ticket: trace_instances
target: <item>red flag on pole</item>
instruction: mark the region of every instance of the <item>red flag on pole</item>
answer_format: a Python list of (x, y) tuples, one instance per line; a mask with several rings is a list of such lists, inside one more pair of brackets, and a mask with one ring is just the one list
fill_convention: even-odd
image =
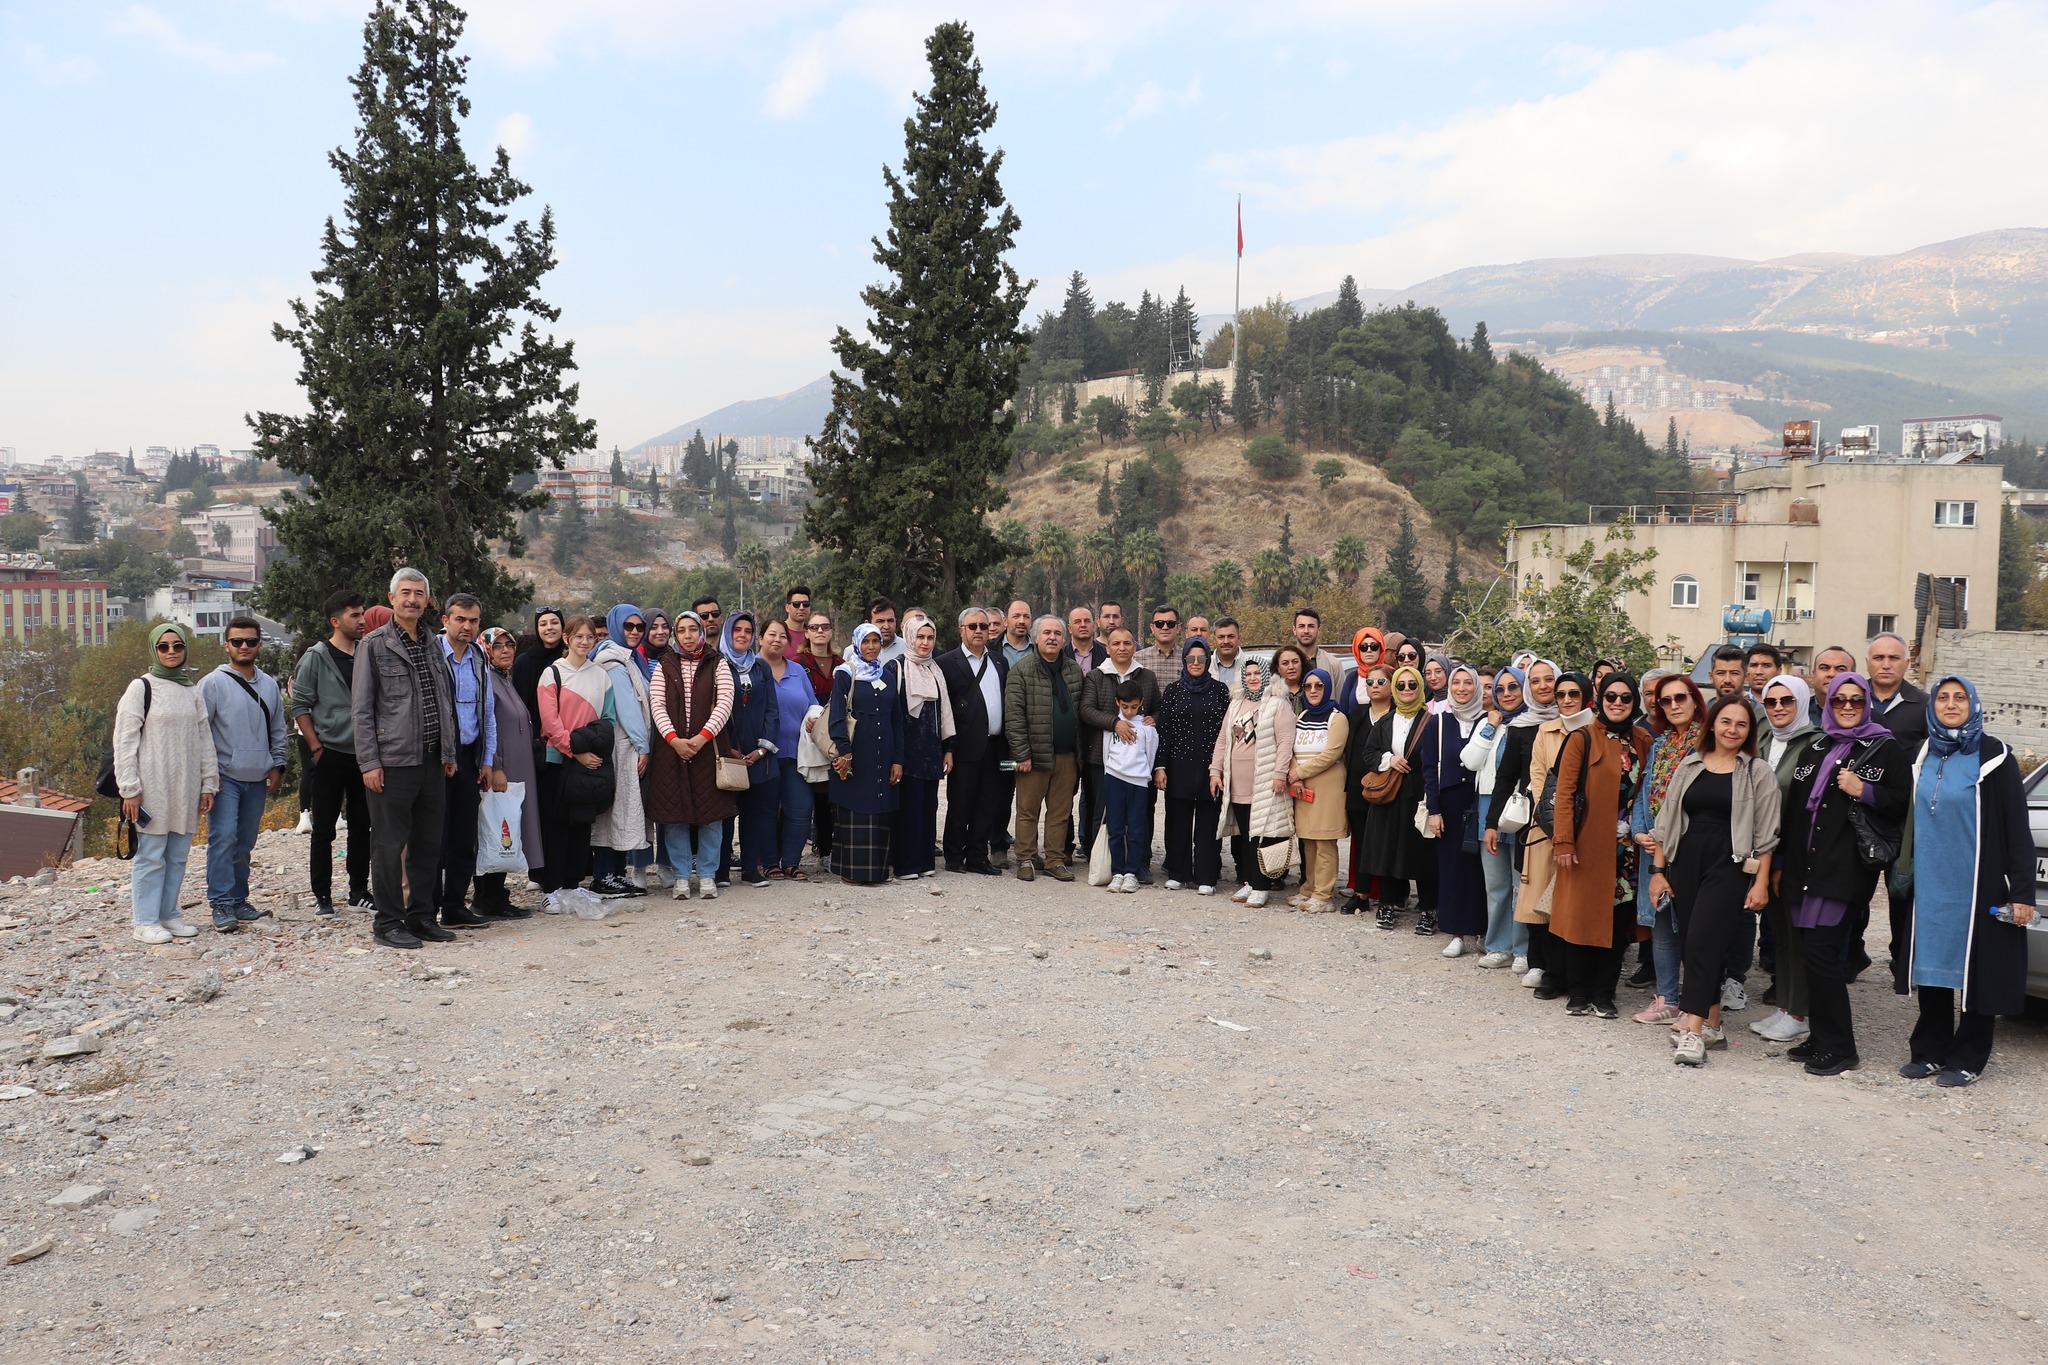
[(1237, 254), (1241, 259), (1244, 249), (1244, 237), (1242, 223), (1242, 206), (1240, 198), (1237, 207)]

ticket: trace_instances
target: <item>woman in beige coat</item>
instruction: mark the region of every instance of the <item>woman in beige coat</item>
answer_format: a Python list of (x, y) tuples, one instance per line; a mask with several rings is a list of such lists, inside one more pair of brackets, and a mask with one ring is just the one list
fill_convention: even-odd
[(1238, 691), (1218, 736), (1211, 760), (1211, 785), (1224, 803), (1225, 815), (1219, 835), (1230, 838), (1234, 865), (1244, 883), (1232, 900), (1255, 907), (1265, 906), (1270, 891), (1280, 885), (1280, 879), (1267, 877), (1259, 868), (1258, 848), (1290, 841), (1294, 832), (1293, 801), (1289, 799), (1287, 777), (1292, 761), (1296, 719), (1280, 685), (1267, 683), (1263, 665), (1255, 659), (1243, 664)]
[(1333, 912), (1337, 870), (1337, 845), (1349, 829), (1345, 809), (1345, 751), (1348, 738), (1348, 720), (1335, 706), (1332, 684), (1326, 671), (1314, 668), (1304, 676), (1301, 694), (1303, 707), (1295, 723), (1292, 761), (1289, 774), (1295, 832), (1303, 845), (1304, 877), (1302, 892), (1289, 903), (1309, 913)]
[[(1529, 970), (1522, 983), (1534, 989), (1538, 999), (1553, 1000), (1564, 995), (1564, 967), (1561, 946), (1553, 942), (1549, 927), (1551, 890), (1554, 879), (1553, 851), (1550, 834), (1533, 821), (1523, 835), (1525, 854), (1515, 914), (1516, 921), (1530, 924)], [(1558, 679), (1554, 695), (1558, 717), (1539, 726), (1531, 751), (1528, 787), (1533, 807), (1540, 808), (1545, 787), (1567, 734), (1593, 722), (1594, 714), (1586, 708), (1590, 685), (1582, 674), (1566, 673)]]

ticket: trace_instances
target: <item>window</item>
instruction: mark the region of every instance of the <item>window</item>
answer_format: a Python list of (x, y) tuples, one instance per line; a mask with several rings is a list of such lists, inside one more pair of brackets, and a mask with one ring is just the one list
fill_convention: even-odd
[(1896, 632), (1896, 614), (1869, 614), (1866, 618), (1866, 639), (1873, 638), (1879, 634)]
[(1936, 501), (1934, 524), (1938, 527), (1974, 527), (1976, 523), (1976, 501)]
[(1697, 579), (1690, 575), (1679, 575), (1671, 581), (1670, 605), (1675, 608), (1697, 608), (1699, 604), (1699, 585)]
[(1761, 584), (1761, 572), (1745, 571), (1742, 575), (1742, 601), (1746, 604), (1756, 604), (1762, 601)]

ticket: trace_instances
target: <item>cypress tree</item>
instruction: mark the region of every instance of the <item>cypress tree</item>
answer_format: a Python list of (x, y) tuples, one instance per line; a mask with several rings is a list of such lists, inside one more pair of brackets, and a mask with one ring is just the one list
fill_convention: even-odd
[(1427, 636), (1432, 625), (1426, 594), (1427, 586), (1416, 559), (1418, 542), (1410, 514), (1404, 509), (1400, 515), (1398, 535), (1388, 553), (1384, 574), (1391, 589), (1391, 600), (1387, 605), (1387, 623), (1391, 628), (1416, 637)]
[(1462, 577), (1459, 559), (1457, 535), (1453, 534), (1448, 538), (1448, 558), (1442, 584), (1435, 624), (1439, 634), (1447, 636), (1457, 628), (1460, 618), (1457, 608), (1457, 598), (1462, 592)]
[(470, 162), (460, 138), (467, 59), (455, 53), (466, 15), (448, 0), (408, 0), (376, 7), (364, 24), (364, 61), (352, 81), (358, 118), (355, 148), (329, 155), (346, 191), (342, 222), (327, 221), (313, 300), (292, 302), (293, 324), (272, 331), (299, 353), (306, 414), (260, 413), (252, 420), (260, 454), (313, 481), (310, 493), (287, 492), (269, 516), (290, 556), (268, 573), (259, 598), (265, 610), (303, 630), (321, 631), (320, 605), (336, 588), (354, 585), (380, 598), (393, 567), (410, 564), (428, 574), (438, 596), (461, 589), (479, 596), (488, 621), (525, 603), (530, 588), (492, 562), (491, 542), (503, 540), (515, 556), (525, 550), (518, 515), (548, 501), (541, 490), (515, 491), (513, 481), (592, 443), (595, 425), (577, 416), (573, 346), (539, 330), (560, 316), (537, 290), (556, 258), (551, 210), (506, 228), (511, 209), (530, 189), (514, 177), (502, 147), (487, 172)]
[(1199, 320), (1195, 307), (1183, 286), (1179, 290), (1169, 310), (1166, 323), (1172, 371), (1199, 368), (1201, 351), (1199, 333)]
[(906, 148), (901, 175), (885, 167), (890, 219), (886, 238), (875, 240), (875, 258), (890, 278), (863, 291), (869, 341), (838, 329), (832, 407), (812, 445), (815, 495), (804, 521), (810, 541), (833, 555), (827, 594), (840, 602), (862, 601), (882, 592), (927, 605), (947, 621), (979, 577), (1004, 557), (986, 517), (1008, 500), (998, 481), (1008, 465), (1013, 400), (1025, 351), (1021, 320), (1029, 289), (1005, 259), (1021, 223), (999, 185), (1002, 152), (987, 153), (980, 138), (994, 125), (996, 109), (983, 88), (971, 32), (961, 23), (945, 23), (926, 42), (932, 83), (905, 124)]

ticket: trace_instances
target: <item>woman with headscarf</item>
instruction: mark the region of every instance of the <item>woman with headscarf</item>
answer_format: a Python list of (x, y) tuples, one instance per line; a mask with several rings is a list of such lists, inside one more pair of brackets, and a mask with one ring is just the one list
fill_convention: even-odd
[(721, 753), (735, 757), (724, 737), (732, 715), (734, 680), (720, 653), (707, 645), (700, 616), (684, 610), (673, 617), (670, 645), (659, 660), (650, 688), (650, 704), (657, 740), (648, 769), (648, 807), (651, 818), (665, 831), (667, 862), (676, 871), (671, 897), (685, 901), (694, 893), (713, 900), (725, 822), (737, 811), (733, 795), (717, 787), (716, 764)]
[(167, 621), (149, 630), (150, 662), (144, 675), (129, 683), (117, 706), (111, 743), (122, 817), (135, 828), (135, 850), (130, 869), (132, 938), (152, 945), (195, 936), (199, 932), (179, 915), (179, 897), (193, 839), (220, 786), (216, 750), (206, 706), (187, 664), (192, 636), (185, 626)]
[(1231, 706), (1230, 689), (1211, 672), (1212, 651), (1206, 639), (1193, 638), (1182, 647), (1182, 675), (1162, 692), (1157, 716), (1158, 744), (1154, 782), (1165, 796), (1165, 868), (1169, 884), (1194, 885), (1199, 895), (1212, 895), (1220, 878), (1220, 845), (1217, 834), (1222, 804), (1210, 781), (1211, 760)]
[(892, 838), (894, 868), (899, 881), (936, 877), (934, 850), (938, 839), (937, 810), (940, 785), (951, 769), (955, 728), (946, 680), (935, 662), (937, 635), (936, 624), (923, 611), (913, 610), (903, 620), (906, 653), (894, 667), (901, 672), (904, 703), (904, 756), (898, 808)]
[(1494, 678), (1493, 709), (1476, 725), (1461, 754), (1462, 765), (1471, 773), (1477, 802), (1476, 825), (1481, 832), (1479, 857), (1486, 900), (1485, 952), (1477, 964), (1483, 968), (1502, 968), (1527, 955), (1527, 928), (1514, 920), (1513, 905), (1516, 886), (1514, 832), (1500, 832), (1497, 808), (1509, 794), (1500, 777), (1516, 722), (1525, 711), (1523, 671), (1511, 666), (1499, 669)]
[[(478, 639), (490, 666), (488, 678), (495, 706), (499, 760), (492, 770), (492, 789), (503, 794), (513, 782), (521, 785), (520, 840), (527, 863), (527, 876), (537, 882), (544, 856), (533, 742), (538, 729), (513, 683), (512, 670), (516, 661), (516, 638), (507, 630), (494, 627), (483, 632)], [(507, 873), (477, 875), (472, 902), (476, 914), (495, 919), (527, 918), (533, 911), (512, 903), (507, 887)]]
[(672, 632), (671, 623), (666, 613), (658, 608), (650, 608), (645, 613), (645, 629), (638, 659), (644, 677), (651, 682), (652, 673), (661, 654), (667, 648)]
[(1393, 931), (1413, 881), (1421, 914), (1416, 933), (1430, 935), (1436, 932), (1437, 874), (1435, 850), (1417, 828), (1415, 816), (1426, 792), (1423, 769), (1430, 760), (1420, 747), (1428, 715), (1421, 670), (1405, 666), (1396, 669), (1392, 677), (1393, 708), (1371, 727), (1358, 749), (1358, 764), (1347, 772), (1348, 783), (1363, 790), (1364, 778), (1375, 773), (1400, 773), (1395, 798), (1383, 804), (1369, 804), (1360, 874), (1376, 879), (1376, 925), (1380, 930)]
[(865, 622), (852, 632), (853, 659), (837, 667), (828, 710), (828, 731), (836, 753), (828, 786), (837, 809), (833, 869), (849, 884), (876, 885), (889, 880), (891, 836), (904, 769), (907, 711), (899, 672), (878, 662), (882, 644), (880, 628)]
[(806, 735), (806, 720), (818, 707), (807, 670), (787, 656), (790, 639), (787, 621), (776, 617), (761, 629), (760, 653), (772, 683), (782, 752), (773, 759), (778, 774), (774, 785), (775, 801), (776, 855), (766, 873), (771, 880), (808, 881), (808, 876), (801, 867), (802, 853), (813, 819), (812, 790), (800, 769), (799, 749)]
[(2025, 929), (2034, 919), (2037, 894), (2034, 845), (2016, 757), (2008, 746), (1983, 733), (1983, 711), (1974, 684), (1957, 674), (1937, 681), (1928, 700), (1928, 738), (1916, 764), (1912, 817), (1913, 897), (1909, 945), (1894, 950), (1896, 985), (1918, 993), (1918, 1020), (1910, 1038), (1910, 1058), (1898, 1073), (1909, 1080), (1935, 1076), (1937, 1085), (1956, 1089), (1974, 1084), (1988, 1063), (1998, 1014), (2019, 1014), (2025, 1009), (2028, 947)]
[(1352, 654), (1355, 666), (1345, 670), (1337, 695), (1337, 708), (1356, 730), (1356, 714), (1359, 708), (1368, 704), (1365, 682), (1372, 669), (1387, 661), (1386, 642), (1382, 631), (1372, 627), (1362, 627), (1353, 635)]
[[(1645, 779), (1639, 784), (1631, 815), (1631, 827), (1640, 844), (1646, 844), (1655, 827), (1673, 777), (1682, 761), (1698, 750), (1706, 732), (1705, 703), (1699, 689), (1688, 675), (1666, 671), (1655, 684), (1646, 684), (1652, 737), (1647, 757)], [(1676, 907), (1670, 904), (1659, 910), (1649, 887), (1650, 863), (1638, 858), (1637, 925), (1651, 929), (1651, 952), (1657, 996), (1647, 1007), (1632, 1016), (1636, 1023), (1675, 1024), (1680, 1017), (1679, 1003), (1681, 948)]]
[(1871, 687), (1865, 675), (1852, 671), (1838, 674), (1828, 685), (1821, 735), (1795, 752), (1793, 780), (1787, 795), (1780, 847), (1780, 890), (1790, 908), (1792, 925), (1801, 932), (1808, 979), (1810, 1037), (1786, 1053), (1813, 1075), (1831, 1076), (1860, 1066), (1847, 987), (1853, 928), (1867, 912), (1881, 870), (1862, 861), (1852, 806), (1867, 829), (1897, 847), (1913, 801), (1912, 756), (1870, 712)]
[(1358, 688), (1365, 700), (1347, 719), (1348, 737), (1346, 756), (1346, 813), (1350, 836), (1349, 875), (1352, 895), (1339, 906), (1339, 913), (1356, 914), (1362, 906), (1369, 909), (1377, 899), (1374, 879), (1363, 870), (1362, 854), (1365, 847), (1365, 830), (1370, 806), (1363, 796), (1359, 778), (1364, 772), (1363, 746), (1374, 725), (1393, 711), (1391, 684), (1393, 668), (1390, 663), (1379, 663), (1365, 669)]
[(1568, 1014), (1617, 1019), (1616, 992), (1627, 947), (1635, 938), (1635, 892), (1639, 849), (1628, 821), (1649, 740), (1637, 725), (1641, 707), (1636, 683), (1628, 674), (1614, 670), (1595, 693), (1594, 721), (1559, 749), (1552, 832), (1556, 882), (1552, 897), (1551, 934), (1564, 944)]
[(1415, 668), (1419, 671), (1422, 665), (1421, 646), (1416, 642), (1398, 631), (1387, 631), (1386, 636), (1386, 661), (1396, 668), (1405, 666)]
[[(819, 710), (818, 714), (809, 718), (807, 729), (813, 743), (826, 734), (825, 707), (829, 704), (838, 657), (834, 648), (834, 629), (829, 613), (814, 609), (808, 616), (801, 642), (791, 641), (792, 660), (803, 668), (813, 685)], [(828, 866), (834, 843), (835, 811), (829, 796), (829, 778), (809, 783), (812, 799), (812, 846), (821, 868)]]
[[(537, 693), (546, 764), (559, 770), (571, 762), (596, 773), (618, 754), (618, 724), (610, 676), (591, 656), (597, 645), (595, 621), (585, 615), (570, 618), (564, 625), (565, 654), (541, 673)], [(549, 913), (559, 913), (559, 892), (580, 886), (591, 867), (591, 837), (595, 816), (560, 799), (545, 802), (542, 809), (543, 865), (542, 885)], [(578, 748), (576, 734), (602, 720), (610, 724), (614, 738), (608, 754)], [(563, 785), (559, 774), (553, 788), (560, 794)]]
[(1333, 912), (1337, 873), (1337, 845), (1347, 831), (1343, 800), (1346, 789), (1344, 756), (1348, 740), (1348, 720), (1336, 709), (1331, 680), (1324, 669), (1310, 669), (1303, 682), (1303, 708), (1296, 719), (1289, 782), (1294, 799), (1293, 818), (1297, 838), (1301, 841), (1303, 862), (1302, 893), (1289, 903), (1309, 913)]
[(1675, 1062), (1685, 1065), (1702, 1066), (1707, 1048), (1726, 1046), (1722, 1028), (1721, 968), (1739, 935), (1755, 933), (1751, 916), (1761, 912), (1769, 899), (1769, 872), (1780, 829), (1780, 796), (1773, 770), (1755, 754), (1755, 719), (1747, 698), (1738, 695), (1718, 698), (1705, 718), (1705, 738), (1672, 777), (1650, 840), (1643, 844), (1651, 867), (1649, 889), (1653, 902), (1672, 906), (1679, 924), (1684, 961), (1679, 1018), (1674, 1024)]
[(1590, 685), (1583, 675), (1562, 673), (1552, 661), (1538, 658), (1525, 669), (1527, 709), (1512, 725), (1504, 774), (1514, 774), (1510, 794), (1519, 789), (1529, 797), (1530, 822), (1516, 837), (1519, 871), (1515, 905), (1516, 922), (1528, 926), (1529, 941), (1520, 981), (1543, 1001), (1563, 996), (1562, 953), (1549, 934), (1550, 896), (1554, 880), (1551, 832), (1537, 817), (1563, 738), (1573, 729), (1592, 722), (1584, 703)]
[[(539, 797), (544, 806), (554, 803), (554, 778), (559, 777), (559, 769), (544, 762), (542, 751), (544, 746), (539, 725), (538, 685), (541, 674), (567, 651), (562, 635), (565, 618), (559, 608), (542, 607), (533, 615), (534, 644), (519, 651), (513, 666), (512, 679), (514, 688), (534, 720), (533, 760), (541, 787)], [(367, 632), (368, 614), (366, 610), (364, 627)]]
[(1425, 685), (1425, 700), (1433, 712), (1440, 709), (1446, 699), (1450, 664), (1443, 655), (1430, 655), (1423, 666), (1423, 677)]
[(604, 670), (612, 691), (612, 716), (615, 721), (614, 804), (593, 823), (591, 835), (593, 890), (604, 898), (645, 897), (644, 867), (651, 861), (650, 835), (641, 784), (652, 748), (651, 711), (647, 680), (639, 668), (639, 650), (646, 633), (644, 614), (633, 604), (618, 604), (606, 614), (607, 636), (591, 653), (591, 661)]
[[(1796, 1044), (1809, 1036), (1807, 981), (1801, 932), (1791, 922), (1790, 908), (1775, 884), (1764, 911), (1774, 949), (1772, 999), (1777, 1008), (1769, 1016), (1751, 1023), (1750, 1030), (1769, 1042)], [(1762, 735), (1758, 754), (1772, 767), (1780, 795), (1781, 822), (1798, 752), (1808, 744), (1817, 729), (1812, 722), (1811, 689), (1804, 678), (1783, 673), (1767, 684), (1761, 701), (1769, 727)]]
[(1243, 884), (1232, 900), (1256, 908), (1266, 905), (1270, 891), (1281, 885), (1281, 877), (1268, 877), (1260, 868), (1258, 849), (1291, 840), (1293, 832), (1293, 802), (1288, 799), (1287, 774), (1293, 758), (1294, 717), (1280, 684), (1268, 682), (1262, 662), (1249, 657), (1243, 662), (1240, 683), (1210, 756), (1210, 789), (1228, 808), (1221, 834), (1231, 839), (1234, 868)]
[(1479, 855), (1477, 792), (1463, 761), (1463, 750), (1486, 713), (1478, 672), (1469, 664), (1453, 661), (1446, 672), (1446, 696), (1426, 722), (1419, 749), (1428, 822), (1435, 853), (1438, 886), (1436, 928), (1452, 936), (1442, 955), (1454, 959), (1477, 945), (1488, 924), (1485, 878)]
[[(732, 720), (725, 732), (731, 747), (748, 767), (749, 789), (737, 794), (738, 839), (742, 882), (757, 889), (769, 885), (764, 868), (775, 865), (781, 853), (775, 815), (779, 764), (775, 761), (783, 747), (774, 681), (756, 649), (756, 621), (753, 613), (741, 610), (725, 619), (719, 647), (731, 675), (734, 689)], [(721, 858), (721, 872), (732, 862), (732, 833), (729, 825)]]

